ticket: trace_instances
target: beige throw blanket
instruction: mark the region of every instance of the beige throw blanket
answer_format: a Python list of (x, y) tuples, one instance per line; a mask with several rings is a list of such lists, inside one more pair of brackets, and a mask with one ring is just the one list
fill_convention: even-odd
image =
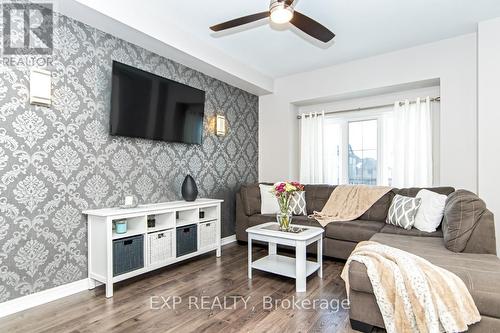
[(353, 260), (361, 263), (366, 266), (369, 278), (388, 333), (423, 332), (462, 332), (467, 330), (469, 325), (480, 321), (481, 317), (470, 294), (462, 280), (452, 273), (434, 265), (422, 258), (407, 252), (371, 241), (359, 243), (348, 259), (341, 276), (346, 283), (346, 288), (349, 293), (349, 278), (348, 273), (350, 264)]
[(357, 219), (362, 215), (377, 201), (393, 188), (378, 186), (356, 185), (338, 185), (333, 191), (321, 212), (315, 212), (310, 216), (317, 220), (324, 228), (328, 223), (338, 221), (349, 221)]

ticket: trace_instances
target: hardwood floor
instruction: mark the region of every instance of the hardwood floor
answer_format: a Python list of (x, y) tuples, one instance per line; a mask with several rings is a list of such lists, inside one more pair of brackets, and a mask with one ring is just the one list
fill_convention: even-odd
[[(345, 286), (340, 277), (343, 263), (328, 259), (323, 260), (323, 279), (319, 279), (316, 274), (309, 276), (307, 284), (307, 294), (295, 294), (295, 280), (254, 270), (253, 280), (247, 280), (247, 247), (235, 243), (223, 247), (222, 257), (218, 258), (212, 253), (129, 280), (116, 284), (113, 298), (105, 299), (103, 286), (0, 319), (0, 332), (207, 332), (351, 332), (347, 310), (340, 307), (337, 312), (332, 306), (328, 308), (320, 307), (318, 302), (346, 299)], [(311, 303), (317, 300), (316, 309), (304, 309), (306, 302), (298, 305), (303, 307), (295, 310), (289, 303), (293, 298), (301, 300), (308, 299)], [(254, 246), (254, 259), (267, 255), (267, 249)], [(269, 308), (270, 300), (264, 296), (270, 296), (273, 301), (282, 302), (276, 307)]]

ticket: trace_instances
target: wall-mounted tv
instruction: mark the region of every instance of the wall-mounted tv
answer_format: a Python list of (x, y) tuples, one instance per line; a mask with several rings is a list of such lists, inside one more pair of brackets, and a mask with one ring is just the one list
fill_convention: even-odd
[(205, 97), (206, 92), (130, 66), (114, 61), (112, 72), (111, 113), (110, 126), (110, 134), (114, 135), (193, 144), (202, 144)]

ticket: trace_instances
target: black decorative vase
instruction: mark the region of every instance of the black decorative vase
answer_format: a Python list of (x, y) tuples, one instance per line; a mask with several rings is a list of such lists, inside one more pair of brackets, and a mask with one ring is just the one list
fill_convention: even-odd
[(185, 201), (195, 201), (198, 195), (198, 191), (197, 186), (194, 179), (188, 174), (185, 178), (182, 185), (181, 192), (182, 196)]

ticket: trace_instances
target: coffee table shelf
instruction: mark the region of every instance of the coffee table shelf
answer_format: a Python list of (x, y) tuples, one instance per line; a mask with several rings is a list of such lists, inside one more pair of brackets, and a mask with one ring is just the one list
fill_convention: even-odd
[[(281, 255), (269, 255), (257, 260), (252, 263), (252, 268), (288, 277), (292, 278), (296, 278), (296, 260), (297, 259)], [(318, 262), (306, 261), (306, 276), (310, 275), (319, 269), (320, 266)]]

